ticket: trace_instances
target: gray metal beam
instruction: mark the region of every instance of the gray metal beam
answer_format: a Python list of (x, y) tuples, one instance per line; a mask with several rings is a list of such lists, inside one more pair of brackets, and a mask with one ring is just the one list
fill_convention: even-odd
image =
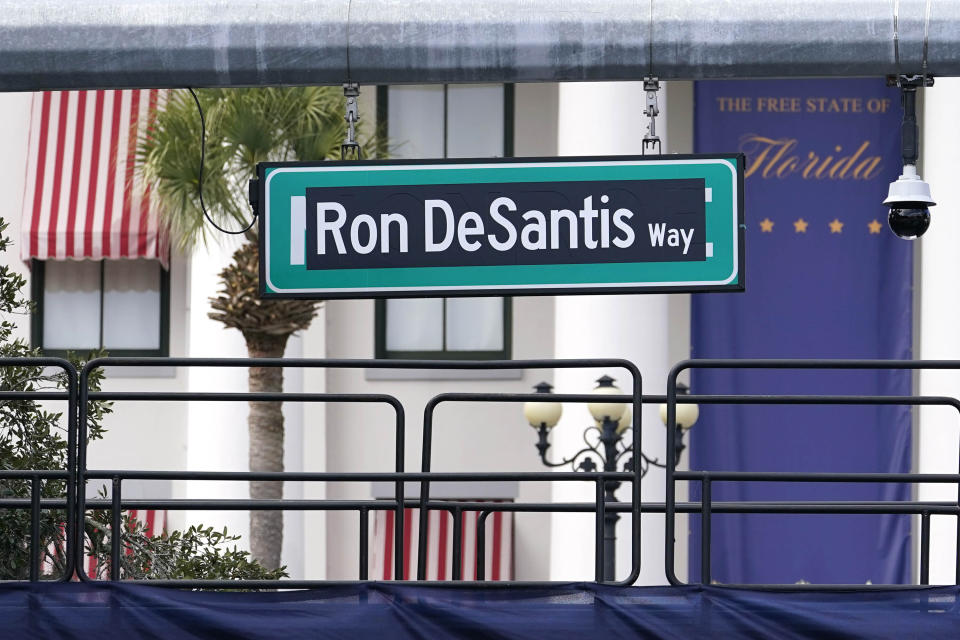
[[(365, 84), (560, 81), (637, 79), (651, 71), (664, 79), (829, 76), (879, 76), (898, 72), (894, 54), (894, 14), (897, 7), (902, 72), (920, 71), (927, 0), (477, 0), (177, 0), (0, 0), (0, 91), (82, 88), (338, 84), (349, 79)], [(960, 1), (929, 0), (928, 70), (936, 76), (960, 76)]]

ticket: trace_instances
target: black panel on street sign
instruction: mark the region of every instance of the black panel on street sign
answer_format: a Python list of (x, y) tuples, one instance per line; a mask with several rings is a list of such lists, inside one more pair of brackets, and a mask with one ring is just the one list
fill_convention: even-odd
[(357, 268), (504, 265), (706, 261), (704, 179), (684, 179), (481, 184), (462, 184), (411, 186), (319, 187), (306, 189), (306, 266), (308, 270)]

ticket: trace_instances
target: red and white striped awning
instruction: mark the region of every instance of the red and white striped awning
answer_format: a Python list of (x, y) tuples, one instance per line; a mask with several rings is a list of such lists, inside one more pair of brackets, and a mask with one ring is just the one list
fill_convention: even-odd
[[(380, 509), (374, 513), (368, 570), (370, 579), (379, 580), (401, 579), (416, 580), (418, 559), (419, 509), (404, 509), (404, 576), (394, 576), (394, 511)], [(493, 581), (508, 581), (513, 579), (513, 523), (512, 512), (494, 512), (485, 520), (485, 538), (484, 578)], [(453, 517), (450, 512), (431, 510), (428, 517), (426, 580), (453, 580)], [(472, 580), (477, 578), (476, 553), (477, 547), (476, 534), (479, 512), (462, 512), (461, 579)]]
[(166, 265), (169, 250), (167, 236), (161, 225), (155, 200), (136, 169), (136, 143), (151, 125), (157, 109), (166, 99), (166, 90), (134, 90), (44, 92), (33, 95), (21, 232), (21, 255), (24, 260), (35, 258), (43, 260), (148, 258), (159, 259)]

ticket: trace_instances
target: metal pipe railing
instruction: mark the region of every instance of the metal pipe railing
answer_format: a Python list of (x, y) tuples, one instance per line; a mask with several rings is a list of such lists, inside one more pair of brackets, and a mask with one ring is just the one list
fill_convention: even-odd
[[(521, 368), (595, 368), (600, 367), (626, 369), (631, 377), (632, 394), (619, 396), (605, 396), (606, 401), (632, 403), (632, 420), (631, 429), (633, 450), (637, 452), (642, 450), (641, 430), (642, 378), (639, 370), (633, 362), (621, 359), (578, 359), (574, 360), (534, 360), (499, 362), (499, 367), (512, 369)], [(421, 456), (421, 467), (423, 472), (430, 472), (431, 466), (434, 414), (437, 407), (444, 402), (503, 402), (514, 403), (543, 401), (543, 394), (488, 393), (444, 393), (435, 396), (429, 400), (424, 409), (424, 431)], [(643, 472), (640, 465), (634, 465), (634, 471), (624, 474), (631, 484), (631, 548), (632, 552), (631, 570), (627, 577), (617, 584), (628, 585), (636, 581), (640, 573), (640, 484)], [(420, 499), (417, 577), (421, 580), (426, 579), (426, 560), (429, 489), (429, 477), (420, 483)], [(595, 561), (598, 567), (603, 567), (603, 529), (605, 500), (599, 498), (595, 501), (596, 527), (599, 533), (595, 537)], [(596, 400), (596, 396), (589, 394), (551, 394), (550, 399), (555, 402), (589, 403)], [(599, 477), (596, 481), (598, 492), (603, 493), (604, 483)], [(598, 582), (603, 581), (602, 574), (598, 574)]]
[(713, 0), (499, 0), (451, 5), (450, 0), (328, 0), (306, 4), (303, 0), (273, 0), (268, 6), (227, 0), (166, 0), (145, 10), (122, 0), (33, 0), (29, 2), (0, 2), (0, 91), (55, 89), (258, 86), (338, 84), (350, 81), (365, 84), (635, 80), (651, 74), (663, 79), (839, 76), (875, 76), (921, 72), (923, 52), (927, 52), (927, 72), (939, 76), (960, 76), (960, 5), (953, 0), (918, 2), (886, 0), (741, 0), (732, 3)]
[[(65, 562), (62, 574), (57, 578), (60, 582), (69, 580), (74, 572), (73, 539), (77, 525), (75, 501), (71, 499), (76, 489), (76, 450), (78, 373), (73, 364), (63, 358), (41, 357), (17, 358), (5, 357), (0, 359), (0, 368), (42, 367), (60, 369), (65, 376), (67, 388), (63, 391), (46, 391), (6, 390), (0, 391), (0, 403), (20, 401), (67, 401), (66, 430), (67, 436), (66, 469), (0, 469), (0, 480), (29, 481), (30, 497), (26, 499), (10, 498), (0, 499), (0, 508), (30, 509), (30, 522), (27, 543), (29, 581), (40, 580), (42, 554), (44, 547), (41, 537), (41, 514), (42, 510), (63, 509), (66, 513), (66, 519), (61, 525), (64, 532), (64, 539), (55, 543), (64, 554)], [(62, 498), (43, 498), (43, 481), (64, 481), (65, 492)]]
[[(709, 540), (711, 509), (708, 486), (714, 480), (749, 482), (879, 482), (912, 483), (922, 482), (920, 474), (860, 474), (769, 472), (681, 472), (676, 470), (675, 450), (667, 447), (666, 483), (665, 570), (669, 584), (676, 586), (686, 585), (675, 573), (676, 547), (674, 535), (676, 530), (676, 481), (700, 479), (706, 498), (702, 510), (702, 533), (708, 536), (701, 552), (706, 563), (710, 558)], [(960, 369), (960, 361), (944, 361), (793, 359), (705, 359), (681, 361), (672, 368), (667, 379), (666, 417), (669, 441), (673, 441), (677, 432), (676, 413), (678, 376), (682, 371), (696, 369), (845, 370), (947, 370)], [(960, 400), (944, 396), (850, 396), (836, 395), (694, 396), (684, 395), (683, 403), (692, 399), (699, 403), (783, 405), (858, 405), (950, 406), (960, 414)], [(813, 507), (796, 502), (796, 513), (869, 513), (862, 504), (833, 501), (828, 505)], [(929, 576), (929, 512), (921, 511), (921, 550), (920, 583)], [(935, 482), (955, 482), (958, 477), (953, 474), (936, 474)], [(960, 585), (960, 548), (958, 546), (955, 580)], [(701, 580), (709, 580), (710, 571), (708, 566), (702, 569)], [(958, 540), (960, 540), (960, 511), (944, 511), (958, 515)], [(910, 501), (903, 501), (898, 504), (917, 504)], [(763, 588), (776, 585), (750, 585)], [(925, 534), (927, 539), (926, 546), (922, 542)], [(884, 513), (898, 513), (894, 510)]]
[[(426, 515), (432, 510), (449, 513), (453, 519), (453, 579), (456, 584), (473, 583), (462, 579), (465, 514), (476, 512), (476, 579), (487, 585), (500, 587), (485, 581), (486, 525), (492, 513), (592, 513), (597, 526), (594, 554), (597, 581), (603, 581), (603, 518), (608, 512), (631, 514), (634, 555), (626, 585), (635, 581), (641, 562), (639, 542), (640, 522), (644, 514), (666, 514), (665, 560), (669, 577), (673, 573), (673, 524), (677, 513), (701, 514), (702, 583), (711, 583), (711, 531), (713, 515), (735, 513), (790, 514), (898, 514), (920, 516), (920, 585), (929, 583), (931, 519), (937, 515), (960, 519), (960, 504), (956, 501), (852, 501), (846, 500), (714, 501), (713, 485), (718, 482), (960, 484), (960, 473), (813, 473), (757, 471), (677, 471), (672, 449), (667, 449), (667, 492), (664, 502), (641, 502), (639, 472), (436, 472), (430, 471), (435, 408), (445, 402), (507, 402), (543, 401), (543, 394), (443, 393), (432, 398), (425, 407), (422, 471), (404, 472), (405, 410), (395, 397), (379, 394), (92, 392), (86, 389), (89, 373), (98, 366), (239, 366), (492, 369), (502, 368), (621, 367), (633, 374), (632, 393), (603, 399), (634, 403), (634, 445), (639, 451), (641, 404), (668, 402), (668, 443), (673, 432), (677, 403), (765, 405), (853, 404), (950, 406), (960, 412), (960, 401), (952, 397), (808, 395), (708, 395), (676, 397), (676, 375), (686, 368), (960, 369), (960, 362), (786, 360), (774, 361), (690, 361), (678, 364), (671, 373), (666, 396), (642, 396), (639, 372), (633, 364), (622, 360), (540, 360), (497, 362), (197, 359), (107, 359), (90, 362), (79, 377), (66, 361), (42, 360), (63, 367), (68, 372), (68, 390), (45, 395), (71, 404), (67, 419), (70, 454), (67, 470), (0, 470), (0, 479), (30, 483), (29, 497), (0, 498), (0, 509), (29, 509), (29, 580), (40, 580), (41, 511), (55, 509), (67, 510), (66, 537), (67, 580), (75, 573), (84, 581), (90, 579), (75, 569), (83, 563), (83, 532), (78, 522), (88, 508), (110, 510), (110, 580), (123, 579), (123, 511), (131, 509), (236, 510), (296, 510), (356, 512), (360, 526), (358, 578), (369, 578), (369, 513), (388, 510), (396, 515), (394, 576), (404, 576), (403, 520), (405, 508), (420, 509), (418, 578), (424, 578)], [(268, 472), (87, 469), (87, 403), (94, 400), (171, 402), (246, 401), (253, 399), (274, 401), (386, 403), (395, 409), (395, 472)], [(362, 483), (387, 480), (396, 484), (393, 500), (132, 499), (124, 497), (123, 482), (131, 480), (186, 480)], [(593, 501), (573, 503), (499, 503), (432, 499), (429, 494), (430, 482), (479, 482), (502, 481), (594, 484), (596, 496)], [(298, 588), (338, 582), (301, 580), (264, 581), (148, 580), (157, 586), (219, 588)], [(604, 483), (629, 481), (632, 489), (630, 502), (605, 502)], [(676, 501), (675, 482), (700, 482), (703, 490), (700, 501)], [(113, 488), (108, 499), (86, 499), (85, 484), (91, 480), (108, 480)], [(63, 498), (43, 498), (44, 481), (65, 481), (68, 489)], [(596, 398), (588, 394), (555, 394), (550, 400), (585, 403)], [(404, 482), (420, 482), (419, 498), (404, 498)], [(5, 392), (1, 400), (36, 399), (32, 393)], [(0, 360), (0, 367), (40, 362)], [(779, 589), (785, 585), (749, 585), (756, 588)], [(960, 585), (960, 555), (957, 556), (957, 580)], [(513, 582), (528, 585), (550, 584), (545, 582)]]

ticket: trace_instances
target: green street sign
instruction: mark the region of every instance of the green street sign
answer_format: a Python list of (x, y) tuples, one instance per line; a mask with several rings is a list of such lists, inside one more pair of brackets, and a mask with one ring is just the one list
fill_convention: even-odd
[(348, 298), (719, 291), (743, 291), (743, 155), (717, 155), (583, 158), (291, 163), (261, 163), (252, 192), (259, 218), (261, 296), (281, 298)]

